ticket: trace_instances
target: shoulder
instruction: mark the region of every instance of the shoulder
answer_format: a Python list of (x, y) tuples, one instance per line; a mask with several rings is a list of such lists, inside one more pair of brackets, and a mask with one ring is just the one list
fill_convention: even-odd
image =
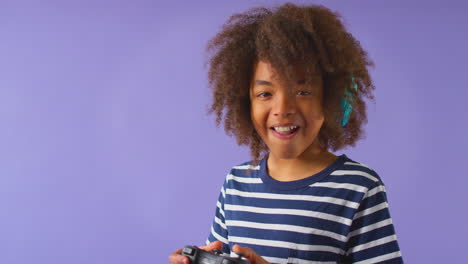
[(367, 189), (373, 188), (379, 185), (384, 185), (381, 177), (374, 169), (367, 165), (363, 163), (350, 158), (345, 155), (343, 163), (333, 171), (330, 175), (330, 180), (334, 181), (338, 181), (342, 183), (346, 183), (358, 185), (363, 187)]
[(243, 162), (231, 167), (225, 178), (224, 185), (225, 188), (232, 188), (240, 184), (244, 185), (247, 184), (257, 184), (262, 182), (258, 175), (258, 171), (260, 170), (260, 165), (254, 165), (252, 160), (250, 161)]
[(259, 170), (260, 166), (260, 165), (253, 166), (253, 160), (251, 160), (239, 164), (232, 167), (231, 168), (231, 172), (235, 170), (237, 171), (241, 171), (250, 169), (255, 170)]

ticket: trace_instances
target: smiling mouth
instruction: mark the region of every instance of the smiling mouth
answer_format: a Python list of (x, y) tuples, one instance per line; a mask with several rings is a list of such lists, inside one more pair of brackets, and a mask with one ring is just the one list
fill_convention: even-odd
[(301, 128), (298, 126), (292, 126), (288, 128), (280, 127), (281, 128), (276, 127), (272, 127), (270, 128), (275, 136), (281, 139), (286, 139), (291, 137), (296, 134), (296, 132)]
[(301, 126), (297, 126), (293, 125), (294, 126), (274, 127), (270, 127), (270, 129), (278, 133), (283, 134), (289, 134), (293, 133), (299, 129), (300, 127)]

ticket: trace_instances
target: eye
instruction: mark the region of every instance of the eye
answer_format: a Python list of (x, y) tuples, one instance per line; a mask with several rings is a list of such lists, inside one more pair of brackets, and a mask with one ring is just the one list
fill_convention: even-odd
[(298, 91), (298, 94), (303, 95), (310, 95), (311, 93), (312, 92), (308, 91), (302, 90), (304, 91)]
[(268, 95), (272, 95), (268, 92), (261, 92), (263, 93), (259, 93), (257, 96), (257, 97), (264, 98)]

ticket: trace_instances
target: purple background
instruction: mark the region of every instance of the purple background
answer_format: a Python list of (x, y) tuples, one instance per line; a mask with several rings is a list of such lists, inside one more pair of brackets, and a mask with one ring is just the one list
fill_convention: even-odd
[[(156, 1), (0, 1), (0, 264), (167, 263), (169, 253), (187, 244), (202, 244), (208, 235), (219, 190), (230, 167), (250, 159), (248, 148), (239, 146), (214, 124), (214, 116), (204, 115), (211, 97), (207, 84), (204, 47), (230, 15), (258, 5), (271, 5), (285, 1), (188, 1), (184, 2)], [(322, 4), (342, 14), (349, 29), (362, 44), (377, 65), (371, 72), (376, 85), (376, 104), (369, 104), (367, 135), (357, 146), (340, 152), (375, 169), (386, 183), (391, 212), (402, 252), (407, 263), (461, 263), (467, 248), (467, 174), (463, 169), (467, 156), (466, 80), (468, 55), (467, 4), (462, 1), (416, 1), (308, 1)]]

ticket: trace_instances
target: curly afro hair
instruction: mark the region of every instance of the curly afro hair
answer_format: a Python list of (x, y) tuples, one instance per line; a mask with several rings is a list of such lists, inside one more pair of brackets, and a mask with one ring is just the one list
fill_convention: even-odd
[[(325, 120), (317, 137), (322, 149), (335, 151), (350, 146), (355, 146), (356, 142), (363, 137), (362, 127), (367, 121), (365, 97), (374, 101), (373, 91), (375, 87), (366, 67), (375, 66), (359, 43), (346, 29), (340, 19), (340, 14), (320, 5), (297, 6), (291, 3), (287, 3), (275, 8), (256, 7), (239, 14), (233, 14), (223, 26), (221, 31), (208, 42), (206, 49), (209, 67), (208, 78), (210, 88), (213, 89), (213, 102), (207, 114), (216, 113), (216, 124), (218, 128), (224, 116), (224, 128), (228, 136), (235, 136), (238, 145), (249, 145), (254, 166), (259, 164), (261, 153), (265, 153), (269, 150), (257, 133), (251, 120), (249, 92), (254, 71), (259, 60), (269, 62), (281, 79), (289, 82), (296, 79), (295, 66), (300, 65), (306, 74), (305, 83), (312, 83), (314, 75), (318, 74), (322, 76), (324, 93), (323, 102)], [(345, 94), (351, 93), (352, 112), (346, 125), (342, 126), (343, 109), (341, 107), (341, 101)], [(350, 89), (353, 77), (358, 89)]]

